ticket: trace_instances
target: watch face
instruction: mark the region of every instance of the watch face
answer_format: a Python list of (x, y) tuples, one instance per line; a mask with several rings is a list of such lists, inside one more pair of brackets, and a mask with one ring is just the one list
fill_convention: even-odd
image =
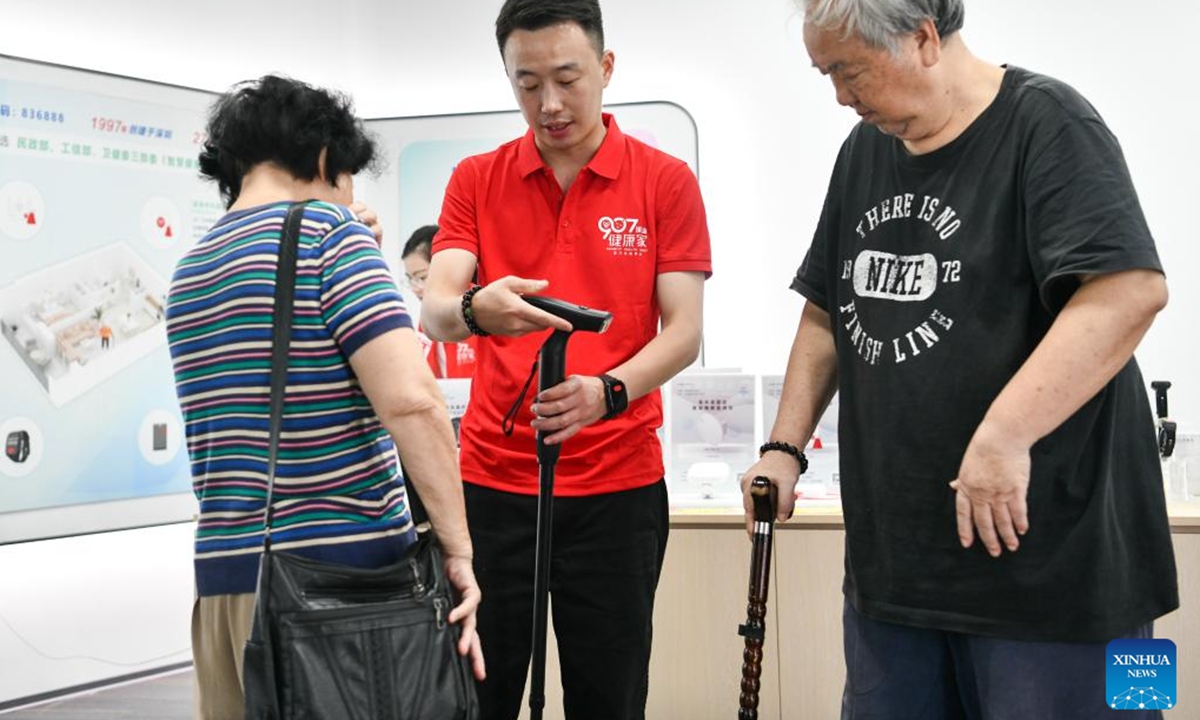
[(627, 390), (625, 384), (621, 381), (615, 380), (612, 387), (617, 406), (619, 410), (624, 410), (628, 404)]
[(606, 405), (607, 412), (604, 417), (610, 419), (627, 409), (628, 403), (628, 398), (625, 384), (621, 381), (608, 375), (602, 375), (600, 378), (604, 385)]

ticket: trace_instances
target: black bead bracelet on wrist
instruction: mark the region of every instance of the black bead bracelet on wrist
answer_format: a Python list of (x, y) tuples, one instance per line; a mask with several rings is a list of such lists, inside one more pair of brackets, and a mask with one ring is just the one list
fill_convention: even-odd
[(490, 334), (479, 326), (474, 316), (472, 306), (472, 301), (474, 296), (483, 286), (479, 285), (475, 285), (463, 294), (461, 302), (462, 312), (464, 321), (468, 329), (471, 334), (480, 337), (486, 337)]
[(763, 444), (759, 449), (759, 453), (760, 457), (767, 452), (772, 451), (778, 451), (783, 452), (792, 456), (797, 460), (800, 466), (800, 474), (806, 473), (808, 466), (808, 461), (804, 453), (794, 445), (783, 441), (770, 441)]

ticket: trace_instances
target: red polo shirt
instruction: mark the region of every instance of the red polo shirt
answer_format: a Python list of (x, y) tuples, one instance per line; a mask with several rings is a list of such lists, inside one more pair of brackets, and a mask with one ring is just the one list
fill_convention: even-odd
[[(456, 168), (447, 187), (433, 253), (452, 247), (468, 250), (478, 257), (478, 283), (485, 284), (508, 275), (551, 281), (544, 294), (613, 313), (613, 321), (605, 334), (574, 333), (567, 349), (567, 374), (599, 375), (637, 354), (658, 332), (659, 309), (654, 289), (658, 273), (681, 271), (711, 272), (711, 253), (704, 208), (696, 178), (685, 163), (622, 133), (611, 115), (603, 115), (607, 133), (595, 155), (564, 194), (537, 150), (532, 131), (492, 152), (464, 159)], [(468, 408), (461, 425), (461, 467), (464, 480), (500, 490), (528, 494), (539, 491), (535, 433), (529, 425), (536, 380), (520, 409), (513, 435), (505, 437), (501, 420), (518, 395), (548, 331), (517, 338), (490, 336), (477, 342), (477, 361)], [(657, 390), (630, 403), (622, 416), (590, 425), (564, 443), (556, 469), (555, 495), (582, 496), (647, 486), (663, 476), (662, 448), (655, 431), (662, 425), (662, 400)]]

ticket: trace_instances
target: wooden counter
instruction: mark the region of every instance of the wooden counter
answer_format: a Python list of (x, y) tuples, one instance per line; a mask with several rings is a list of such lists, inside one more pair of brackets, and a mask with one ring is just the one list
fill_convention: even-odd
[[(721, 508), (708, 508), (672, 509), (670, 524), (672, 529), (735, 526), (741, 527), (744, 522), (741, 511), (731, 507)], [(786, 522), (776, 524), (776, 530), (805, 529), (819, 527), (844, 528), (840, 508), (824, 506), (797, 506), (794, 516)], [(1200, 533), (1200, 502), (1169, 504), (1168, 512), (1172, 533)]]
[[(654, 641), (647, 720), (729, 720), (737, 715), (743, 641), (736, 627), (745, 620), (750, 546), (741, 516), (732, 510), (686, 510), (672, 512), (670, 542), (656, 601)], [(789, 522), (777, 524), (768, 610), (759, 716), (763, 720), (830, 720), (838, 717), (844, 674), (841, 622), (844, 530), (839, 508), (801, 508)], [(1178, 686), (1180, 690), (1200, 687), (1200, 504), (1171, 506), (1170, 513), (1179, 577), (1182, 608), (1156, 622), (1156, 636), (1173, 639), (1178, 649)], [(556, 654), (552, 638), (548, 654), (546, 719), (562, 718)], [(1200, 698), (1191, 698), (1170, 712), (1172, 720), (1200, 720)]]

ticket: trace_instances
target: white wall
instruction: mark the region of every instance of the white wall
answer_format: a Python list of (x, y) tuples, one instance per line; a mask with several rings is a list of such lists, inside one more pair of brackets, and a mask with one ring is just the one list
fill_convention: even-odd
[[(716, 273), (707, 289), (707, 364), (770, 374), (782, 371), (800, 309), (799, 297), (785, 289), (810, 240), (834, 156), (854, 116), (836, 105), (828, 82), (811, 69), (800, 40), (800, 22), (790, 0), (603, 0), (609, 45), (617, 54), (616, 72), (606, 101), (671, 100), (689, 109), (699, 127), (701, 183), (708, 207)], [(352, 91), (365, 118), (513, 108), (491, 30), (499, 0), (353, 0), (340, 3), (211, 1), (180, 9), (166, 3), (5, 0), (0, 52), (213, 90), (272, 70)], [(1149, 0), (1133, 5), (1115, 0), (968, 0), (964, 38), (981, 57), (1058, 75), (1088, 96), (1120, 138), (1168, 273), (1173, 299), (1138, 352), (1147, 379), (1173, 380), (1172, 407), (1184, 424), (1200, 425), (1200, 390), (1190, 318), (1200, 307), (1200, 288), (1186, 269), (1200, 258), (1190, 233), (1200, 145), (1188, 133), (1200, 112), (1192, 71), (1200, 59), (1192, 34), (1200, 19), (1196, 4)], [(181, 582), (191, 588), (187, 545), (173, 535), (169, 544), (154, 530), (93, 537), (85, 542), (0, 547), (0, 615), (26, 624), (22, 609), (63, 597), (79, 601), (63, 614), (121, 633), (147, 658), (176, 651), (188, 618), (178, 595)], [(119, 672), (97, 663), (71, 674), (25, 647), (0, 622), (0, 701)], [(47, 641), (61, 654), (84, 654), (82, 637), (73, 624)], [(91, 574), (97, 567), (130, 574), (128, 559), (141, 559), (140, 574), (119, 585)], [(72, 584), (51, 583), (39, 570), (55, 562)], [(131, 603), (136, 607), (172, 609), (164, 615), (113, 612)], [(49, 620), (37, 632), (54, 630)]]
[(188, 523), (153, 528), (2, 546), (0, 554), (0, 646), (0, 703), (191, 660), (189, 619), (194, 595), (190, 560), (192, 533)]

